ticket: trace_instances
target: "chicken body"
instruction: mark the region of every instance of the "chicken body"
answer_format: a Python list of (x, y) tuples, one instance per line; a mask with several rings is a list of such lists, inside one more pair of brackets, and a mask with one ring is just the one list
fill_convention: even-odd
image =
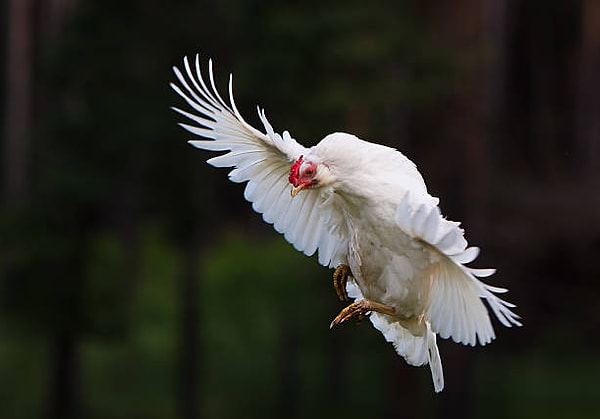
[(338, 133), (328, 136), (311, 151), (327, 164), (332, 172), (341, 174), (342, 180), (336, 181), (324, 194), (326, 203), (329, 199), (343, 214), (341, 228), (348, 239), (346, 252), (348, 265), (364, 298), (383, 303), (394, 308), (399, 318), (407, 320), (422, 317), (426, 308), (429, 284), (427, 280), (428, 270), (432, 263), (439, 263), (439, 256), (423, 243), (407, 234), (396, 221), (396, 213), (409, 189), (417, 197), (434, 207), (438, 202), (427, 193), (423, 180), (413, 163), (394, 149), (361, 140), (351, 134)]

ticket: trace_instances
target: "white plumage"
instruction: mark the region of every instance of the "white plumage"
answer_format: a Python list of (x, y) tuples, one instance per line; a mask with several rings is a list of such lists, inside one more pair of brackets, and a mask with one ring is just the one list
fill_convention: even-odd
[(392, 308), (394, 315), (372, 311), (370, 321), (411, 365), (430, 364), (435, 391), (440, 392), (444, 386), (442, 366), (436, 342), (436, 335), (467, 345), (488, 344), (495, 336), (483, 298), (504, 326), (520, 325), (519, 317), (510, 310), (515, 306), (494, 295), (508, 291), (482, 283), (478, 278), (493, 275), (494, 269), (475, 269), (464, 266), (478, 256), (479, 248), (468, 247), (459, 223), (448, 221), (440, 213), (437, 199), (428, 194), (424, 181), (414, 164), (397, 150), (365, 141), (346, 133), (332, 133), (312, 148), (301, 147), (286, 130), (282, 135), (275, 133), (262, 110), (257, 111), (265, 129), (265, 134), (246, 123), (234, 104), (231, 75), (229, 82), (229, 104), (221, 98), (215, 86), (211, 61), (209, 61), (209, 85), (203, 80), (197, 55), (194, 68), (185, 57), (183, 71), (173, 68), (179, 83), (170, 85), (195, 112), (191, 113), (178, 108), (172, 108), (193, 123), (180, 125), (187, 131), (207, 139), (190, 141), (197, 148), (228, 153), (207, 160), (215, 167), (234, 167), (228, 177), (234, 182), (247, 182), (244, 195), (256, 211), (297, 249), (310, 256), (318, 251), (319, 263), (334, 268), (341, 264), (349, 265), (352, 275), (346, 287), (349, 296), (357, 300), (367, 299)]

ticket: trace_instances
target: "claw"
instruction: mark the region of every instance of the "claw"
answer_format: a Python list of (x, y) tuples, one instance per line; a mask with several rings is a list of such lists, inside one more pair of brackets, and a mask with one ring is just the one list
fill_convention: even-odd
[(333, 274), (333, 284), (337, 295), (340, 301), (350, 301), (346, 291), (346, 285), (348, 277), (352, 275), (349, 266), (345, 264), (340, 264), (335, 270)]
[(359, 319), (364, 318), (367, 313), (374, 311), (384, 314), (395, 316), (395, 310), (390, 306), (377, 302), (365, 299), (354, 302), (343, 309), (333, 320), (330, 325), (330, 329), (339, 324), (359, 315)]

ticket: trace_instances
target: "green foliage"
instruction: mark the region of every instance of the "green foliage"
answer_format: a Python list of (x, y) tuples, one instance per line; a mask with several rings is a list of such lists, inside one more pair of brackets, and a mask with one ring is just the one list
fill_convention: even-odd
[[(432, 396), (428, 370), (407, 367), (369, 323), (328, 329), (329, 322), (340, 308), (330, 283), (331, 271), (300, 254), (260, 222), (240, 196), (244, 186), (229, 184), (224, 172), (204, 165), (206, 156), (191, 151), (169, 108), (180, 100), (168, 89), (172, 65), (180, 65), (182, 57), (200, 52), (202, 61), (214, 57), (217, 85), (224, 89), (227, 71), (233, 71), (238, 108), (255, 124), (255, 104), (263, 105), (277, 132), (286, 129), (308, 146), (332, 131), (351, 131), (362, 137), (397, 146), (427, 138), (421, 157), (443, 176), (451, 165), (462, 178), (448, 177), (449, 195), (474, 194), (470, 171), (488, 163), (475, 160), (486, 152), (476, 138), (492, 111), (490, 93), (474, 90), (466, 99), (475, 105), (453, 109), (452, 118), (464, 117), (452, 130), (444, 122), (447, 95), (464, 88), (453, 84), (455, 76), (469, 66), (443, 36), (453, 31), (439, 25), (460, 25), (460, 16), (445, 16), (451, 7), (420, 1), (311, 0), (300, 3), (267, 1), (132, 0), (76, 1), (67, 14), (45, 18), (46, 2), (36, 2), (40, 23), (35, 29), (34, 136), (31, 147), (31, 185), (28, 205), (13, 212), (2, 207), (0, 219), (0, 418), (48, 417), (58, 373), (73, 364), (74, 390), (84, 418), (171, 418), (181, 416), (182, 374), (198, 378), (197, 401), (206, 418), (268, 417), (309, 418), (408, 416), (403, 407), (409, 405), (423, 417), (456, 413), (436, 410), (434, 402), (457, 394)], [(526, 330), (553, 329), (552, 339), (526, 342), (534, 349), (517, 354), (500, 339), (474, 365), (475, 375), (463, 398), (474, 403), (473, 417), (592, 417), (599, 396), (594, 382), (600, 371), (594, 355), (596, 265), (593, 257), (598, 241), (593, 222), (578, 228), (592, 239), (579, 241), (578, 230), (568, 225), (570, 241), (559, 236), (556, 256), (547, 252), (546, 232), (555, 229), (555, 219), (579, 218), (561, 205), (575, 200), (566, 187), (557, 218), (539, 185), (525, 186), (516, 174), (503, 188), (500, 165), (494, 174), (500, 193), (491, 236), (507, 265), (515, 264), (514, 284), (527, 278), (536, 298), (520, 294), (534, 315), (525, 317)], [(560, 165), (564, 148), (575, 168), (578, 154), (592, 149), (579, 140), (570, 148), (544, 136), (555, 131), (544, 128), (547, 120), (563, 128), (571, 103), (560, 103), (553, 114), (545, 104), (575, 89), (572, 50), (567, 43), (559, 60), (552, 55), (554, 37), (543, 40), (544, 25), (525, 30), (513, 19), (504, 48), (516, 50), (495, 70), (497, 99), (516, 109), (517, 119), (504, 114), (495, 123), (517, 127), (493, 146), (525, 171)], [(200, 341), (194, 369), (186, 372), (183, 363), (184, 279), (198, 285), (196, 324)], [(54, 358), (55, 338), (66, 334), (75, 344), (67, 363)], [(541, 212), (548, 221), (534, 241), (528, 239), (526, 225)], [(558, 16), (555, 5), (538, 1), (545, 23)], [(461, 111), (485, 107), (483, 121)], [(467, 141), (476, 144), (467, 166), (463, 158)], [(191, 249), (198, 249), (195, 272), (188, 272)], [(59, 21), (56, 39), (43, 31)], [(518, 132), (539, 132), (537, 142)], [(232, 227), (224, 233), (221, 226), (251, 226), (247, 231)], [(536, 262), (528, 259), (537, 252), (547, 256)], [(552, 323), (552, 309), (565, 323)], [(545, 68), (553, 60), (566, 69)], [(577, 135), (565, 129), (565, 142)], [(562, 71), (568, 75), (568, 83), (556, 76)], [(532, 63), (543, 60), (543, 73)], [(593, 212), (592, 205), (572, 205)], [(546, 305), (536, 299), (541, 288)], [(449, 374), (448, 387), (457, 388)], [(532, 201), (544, 202), (539, 211)], [(502, 217), (513, 210), (514, 219)], [(526, 202), (522, 212), (516, 202)]]
[[(382, 387), (375, 383), (367, 389), (360, 385), (362, 381), (382, 374), (382, 360), (380, 353), (391, 350), (369, 327), (361, 327), (363, 333), (350, 326), (330, 331), (327, 325), (338, 309), (330, 282), (331, 271), (318, 266), (314, 260), (309, 261), (281, 239), (265, 241), (253, 239), (237, 234), (228, 234), (203, 259), (201, 298), (204, 364), (202, 401), (208, 417), (233, 418), (244, 412), (245, 417), (260, 417), (271, 416), (276, 412), (294, 417), (340, 417), (345, 414), (361, 412), (368, 415), (378, 411)], [(336, 390), (332, 386), (343, 377), (347, 378), (340, 400), (332, 400)], [(352, 349), (337, 345), (332, 340), (341, 336), (356, 348)], [(330, 366), (331, 361), (340, 363), (338, 368)], [(355, 402), (354, 397), (360, 397), (360, 403)]]
[(2, 379), (0, 386), (0, 417), (19, 419), (41, 417), (44, 407), (49, 377), (48, 371), (49, 367), (46, 355), (46, 341), (40, 336), (34, 336), (15, 327), (15, 324), (3, 321), (0, 325), (0, 375)]
[(134, 279), (127, 276), (131, 275), (131, 269), (127, 265), (127, 252), (121, 239), (107, 233), (100, 233), (92, 240), (83, 279), (85, 285), (82, 297), (86, 303), (87, 311), (91, 324), (90, 328), (98, 333), (109, 337), (113, 335), (122, 335), (124, 330), (127, 326), (127, 307), (131, 302), (127, 291)]
[(583, 337), (566, 332), (566, 328), (557, 330), (559, 336), (545, 336), (539, 346), (510, 356), (495, 356), (493, 362), (479, 363), (476, 374), (478, 383), (476, 408), (481, 417), (500, 418), (510, 417), (553, 418), (571, 417), (576, 418), (595, 418), (598, 413), (596, 404), (600, 394), (596, 381), (600, 373), (600, 362), (595, 353), (586, 348)]
[[(301, 291), (306, 289), (300, 281), (313, 277), (315, 271), (304, 268), (298, 256), (289, 251), (285, 245), (279, 241), (274, 244), (251, 243), (238, 237), (229, 237), (206, 256), (202, 287), (202, 326), (204, 330), (206, 357), (206, 371), (204, 388), (208, 389), (205, 399), (208, 415), (212, 417), (234, 417), (239, 410), (251, 412), (250, 417), (261, 417), (277, 406), (280, 365), (287, 362), (298, 362), (294, 359), (285, 360), (286, 353), (280, 353), (285, 334), (293, 336), (294, 342), (301, 344), (300, 336), (304, 328), (323, 303), (322, 299), (312, 300)], [(310, 304), (310, 311), (304, 319), (304, 304)], [(236, 404), (229, 403), (231, 394), (237, 394)], [(302, 347), (297, 352), (302, 353)]]
[(276, 6), (264, 3), (251, 12), (256, 18), (242, 20), (241, 35), (237, 42), (245, 45), (234, 56), (238, 65), (233, 68), (237, 81), (238, 97), (243, 105), (249, 99), (244, 90), (251, 89), (253, 96), (260, 92), (260, 103), (266, 107), (272, 120), (279, 126), (286, 127), (307, 144), (314, 144), (329, 132), (354, 128), (358, 135), (375, 137), (383, 141), (400, 141), (396, 138), (387, 138), (389, 126), (397, 116), (389, 114), (392, 110), (427, 106), (446, 92), (453, 73), (453, 60), (438, 38), (429, 31), (414, 2), (352, 2), (325, 1), (311, 7), (301, 4), (283, 4)]
[[(153, 228), (148, 228), (143, 231), (140, 253), (140, 270), (139, 281), (134, 284), (134, 297), (130, 302), (127, 318), (120, 320), (129, 325), (127, 333), (118, 339), (97, 338), (87, 340), (82, 349), (82, 363), (86, 366), (83, 375), (87, 417), (104, 418), (167, 418), (173, 416), (175, 399), (173, 393), (177, 347), (177, 308), (175, 287), (181, 272), (181, 261), (175, 249)], [(111, 310), (111, 305), (107, 303), (104, 310)]]

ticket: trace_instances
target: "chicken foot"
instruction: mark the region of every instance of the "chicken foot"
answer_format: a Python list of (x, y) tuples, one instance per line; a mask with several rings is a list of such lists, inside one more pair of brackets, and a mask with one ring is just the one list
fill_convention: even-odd
[(333, 282), (334, 288), (338, 297), (340, 301), (350, 301), (346, 290), (346, 286), (348, 277), (352, 275), (351, 271), (348, 265), (344, 264), (340, 264), (335, 270), (333, 274)]
[(356, 316), (362, 317), (368, 313), (373, 311), (389, 315), (395, 315), (395, 310), (390, 306), (374, 301), (363, 299), (354, 302), (343, 309), (340, 312), (333, 320), (330, 325), (330, 329), (338, 324), (343, 322)]

